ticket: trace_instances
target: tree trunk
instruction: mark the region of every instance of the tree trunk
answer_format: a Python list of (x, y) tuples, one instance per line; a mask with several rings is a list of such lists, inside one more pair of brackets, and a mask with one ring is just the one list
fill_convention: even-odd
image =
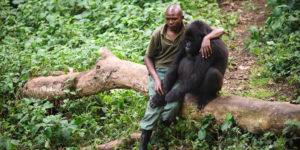
[(123, 137), (119, 140), (112, 141), (104, 144), (92, 146), (82, 147), (79, 149), (86, 150), (98, 149), (101, 150), (113, 150), (123, 145), (123, 144), (126, 145), (133, 145), (135, 141), (139, 141), (140, 140), (141, 132), (137, 131), (139, 132), (132, 133), (129, 137)]
[[(69, 73), (65, 75), (42, 77), (37, 77), (28, 81), (21, 90), (20, 92), (23, 97), (27, 97), (52, 100), (56, 99), (73, 98), (77, 98), (95, 94), (112, 89), (120, 88), (127, 89), (132, 89), (142, 93), (147, 94), (148, 88), (148, 74), (146, 66), (127, 61), (121, 60), (114, 56), (110, 51), (105, 48), (101, 48), (100, 51), (101, 58), (92, 69), (85, 72), (73, 73)], [(270, 102), (252, 98), (244, 98), (237, 96), (222, 96), (215, 99), (208, 104), (204, 109), (200, 110), (195, 107), (195, 98), (191, 95), (187, 94), (185, 98), (182, 112), (182, 116), (198, 120), (202, 118), (208, 113), (214, 116), (218, 122), (222, 123), (224, 121), (226, 113), (231, 113), (238, 122), (239, 126), (253, 133), (258, 133), (270, 131), (279, 132), (285, 127), (284, 122), (287, 120), (293, 120), (300, 121), (300, 105), (295, 105), (284, 102)], [(299, 129), (296, 134), (300, 134)]]
[[(100, 92), (106, 91), (112, 89), (120, 88), (127, 89), (132, 89), (146, 94), (148, 90), (148, 79), (146, 67), (142, 65), (127, 61), (121, 60), (114, 56), (110, 51), (105, 48), (100, 48), (100, 54), (101, 58), (92, 69), (85, 72), (73, 73), (69, 73), (65, 75), (55, 76), (42, 77), (38, 77), (28, 81), (21, 90), (21, 95), (25, 97), (29, 97), (36, 98), (52, 100), (56, 99), (75, 98), (96, 94)], [(73, 94), (71, 92), (77, 92)]]

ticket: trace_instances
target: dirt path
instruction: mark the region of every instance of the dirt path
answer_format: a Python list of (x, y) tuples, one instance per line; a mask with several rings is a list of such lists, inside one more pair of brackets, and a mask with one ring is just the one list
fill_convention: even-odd
[[(235, 95), (248, 96), (247, 94), (243, 95), (245, 92), (249, 94), (257, 92), (257, 87), (250, 86), (251, 78), (251, 69), (259, 68), (256, 62), (256, 56), (248, 53), (243, 43), (245, 39), (249, 38), (249, 26), (256, 26), (260, 27), (264, 24), (268, 17), (270, 10), (266, 8), (265, 0), (253, 0), (251, 1), (241, 1), (223, 2), (219, 4), (220, 8), (226, 12), (224, 13), (236, 13), (239, 21), (238, 25), (231, 28), (234, 30), (236, 37), (233, 41), (229, 39), (228, 43), (229, 53), (229, 61), (231, 61), (231, 69), (227, 70), (225, 74), (225, 78), (224, 83), (223, 90), (226, 94)], [(283, 83), (274, 83), (272, 79), (269, 79), (268, 84), (260, 87), (258, 87), (276, 94), (264, 97), (264, 99), (272, 101), (276, 100), (281, 100), (293, 102), (296, 100), (291, 98), (290, 98), (294, 91), (290, 85)]]
[[(235, 31), (236, 37), (233, 41), (229, 39), (229, 43), (233, 44), (233, 48), (228, 47), (229, 49), (229, 57), (232, 62), (232, 69), (228, 70), (225, 75), (224, 86), (224, 90), (230, 93), (234, 94), (238, 94), (238, 92), (242, 90), (246, 90), (246, 87), (242, 86), (245, 82), (249, 80), (250, 70), (251, 66), (256, 65), (256, 56), (249, 54), (245, 48), (243, 44), (243, 40), (249, 36), (249, 26), (256, 25), (262, 25), (265, 21), (267, 19), (266, 12), (264, 5), (264, 1), (252, 1), (253, 3), (248, 2), (248, 6), (250, 5), (259, 10), (255, 11), (248, 7), (246, 9), (246, 2), (240, 1), (236, 1), (232, 2), (224, 2), (220, 4), (220, 7), (228, 13), (236, 13), (239, 21), (238, 26), (232, 28)], [(238, 13), (238, 10), (242, 10), (242, 12)]]

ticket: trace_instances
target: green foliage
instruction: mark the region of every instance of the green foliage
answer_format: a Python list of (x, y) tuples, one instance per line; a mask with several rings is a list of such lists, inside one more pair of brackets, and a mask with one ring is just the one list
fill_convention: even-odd
[(296, 122), (295, 120), (288, 120), (283, 124), (287, 125), (282, 132), (283, 135), (290, 138), (291, 139), (292, 139), (290, 142), (294, 142), (292, 141), (293, 139), (297, 139), (298, 138), (296, 134), (295, 135), (296, 131), (296, 130), (300, 129), (300, 122)]
[[(51, 102), (37, 99), (18, 99), (18, 91), (29, 78), (39, 75), (47, 76), (49, 71), (58, 70), (68, 72), (68, 67), (72, 67), (75, 71), (85, 71), (92, 67), (99, 57), (98, 50), (101, 46), (107, 47), (119, 58), (135, 62), (141, 63), (152, 32), (156, 27), (164, 23), (164, 11), (169, 4), (176, 3), (183, 7), (185, 17), (187, 21), (198, 19), (202, 20), (213, 26), (222, 27), (228, 30), (229, 25), (237, 25), (237, 20), (233, 14), (221, 15), (217, 4), (201, 0), (161, 0), (157, 1), (149, 0), (140, 1), (134, 0), (129, 1), (121, 0), (116, 1), (98, 0), (21, 0), (18, 9), (10, 8), (8, 0), (0, 0), (0, 121), (0, 149), (57, 149), (62, 147), (72, 149), (78, 149), (83, 146), (104, 143), (129, 134), (139, 129), (139, 121), (143, 117), (148, 97), (130, 90), (113, 90), (75, 100), (65, 99), (60, 102), (56, 101)], [(238, 141), (243, 141), (242, 146), (246, 147), (248, 142), (255, 149), (276, 143), (272, 139), (277, 139), (276, 135), (269, 135), (263, 140), (237, 128), (232, 116), (227, 118), (225, 124), (220, 126), (214, 123), (214, 117), (208, 115), (200, 122), (178, 119), (176, 124), (170, 128), (163, 127), (160, 136), (152, 138), (152, 143), (157, 143), (158, 146), (174, 146), (182, 148), (205, 149), (212, 148), (216, 144), (221, 144), (220, 148), (232, 148), (238, 145)], [(65, 90), (65, 94), (76, 94), (76, 91)], [(277, 142), (283, 147), (289, 143)], [(260, 143), (251, 142), (251, 137)], [(234, 31), (229, 35), (234, 39)]]
[[(223, 26), (226, 30), (230, 24), (238, 21), (231, 15), (220, 15), (217, 3), (209, 3), (205, 1), (169, 1), (165, 2), (161, 1), (113, 1), (97, 0), (87, 1), (71, 0), (67, 1), (51, 0), (34, 0), (22, 1), (17, 9), (12, 9), (8, 4), (8, 0), (2, 0), (0, 8), (0, 57), (1, 61), (0, 66), (0, 96), (17, 96), (16, 92), (30, 77), (39, 74), (47, 75), (47, 72), (51, 70), (59, 70), (68, 71), (68, 67), (74, 68), (74, 71), (84, 71), (90, 68), (99, 57), (98, 52), (99, 47), (104, 46), (113, 51), (119, 58), (141, 63), (143, 60), (143, 56), (153, 30), (164, 22), (164, 12), (167, 6), (172, 3), (182, 4), (185, 11), (186, 20), (200, 19), (213, 26)], [(222, 23), (230, 21), (229, 23)]]
[[(225, 121), (223, 124), (217, 124), (214, 117), (208, 114), (199, 122), (197, 122), (189, 119), (183, 120), (178, 117), (176, 123), (169, 127), (163, 126), (159, 126), (152, 137), (150, 142), (154, 148), (163, 149), (202, 149), (206, 150), (217, 149), (245, 149), (249, 150), (256, 149), (265, 149), (269, 150), (274, 149), (298, 149), (295, 145), (295, 141), (298, 141), (294, 131), (300, 129), (299, 122), (291, 121), (287, 121), (286, 124), (288, 124), (287, 129), (286, 128), (288, 134), (277, 135), (272, 132), (268, 132), (263, 134), (253, 134), (241, 129), (237, 127), (237, 123), (231, 114), (226, 114)], [(138, 145), (136, 142), (136, 147)]]
[(64, 118), (63, 118), (61, 114), (55, 115), (48, 115), (48, 110), (54, 106), (49, 101), (44, 102), (40, 100), (32, 99), (22, 99), (20, 104), (13, 106), (7, 106), (8, 114), (7, 120), (2, 120), (0, 124), (1, 124), (1, 132), (4, 133), (1, 141), (3, 148), (12, 149), (7, 147), (11, 144), (10, 143), (11, 139), (6, 139), (11, 136), (15, 136), (17, 139), (21, 139), (21, 141), (16, 140), (14, 141), (21, 142), (22, 140), (22, 147), (43, 147), (48, 148), (60, 146), (66, 146), (73, 142), (77, 142), (73, 137), (85, 135), (78, 128), (79, 126), (74, 121), (70, 122)]
[(104, 143), (112, 140), (116, 137), (124, 136), (137, 130), (139, 126), (137, 120), (141, 120), (146, 104), (146, 97), (131, 90), (113, 90), (109, 93), (104, 93), (94, 96), (86, 97), (80, 100), (74, 102), (67, 99), (64, 100), (62, 105), (54, 106), (48, 101), (33, 99), (21, 99), (17, 104), (12, 101), (5, 105), (7, 116), (3, 118), (0, 118), (0, 149), (16, 149), (17, 147), (27, 149), (31, 148), (36, 149), (48, 148), (49, 149), (56, 149), (59, 147), (73, 147), (80, 146), (82, 143), (91, 144), (95, 142), (99, 142)]
[(300, 44), (300, 31), (299, 27), (300, 21), (300, 11), (299, 9), (300, 5), (299, 1), (295, 0), (282, 1), (280, 0), (268, 0), (267, 5), (273, 9), (264, 27), (259, 29), (255, 27), (250, 27), (251, 41), (247, 44), (249, 51), (259, 56), (259, 60), (266, 68), (262, 75), (267, 77), (271, 77), (278, 81), (279, 80), (288, 80), (292, 84), (294, 84), (300, 87), (300, 54), (299, 50)]

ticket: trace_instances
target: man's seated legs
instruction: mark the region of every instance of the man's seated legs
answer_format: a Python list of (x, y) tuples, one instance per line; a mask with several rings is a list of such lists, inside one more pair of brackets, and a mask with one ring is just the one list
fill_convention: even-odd
[[(152, 131), (153, 130), (157, 127), (157, 123), (160, 117), (162, 117), (162, 121), (166, 123), (166, 124), (170, 124), (175, 118), (176, 116), (179, 112), (180, 106), (180, 102), (175, 101), (177, 102), (168, 103), (164, 106), (157, 107), (153, 108), (150, 105), (150, 100), (147, 105), (147, 108), (144, 116), (140, 124), (142, 130), (142, 134), (140, 144), (140, 149), (146, 149), (148, 143), (150, 139)], [(151, 76), (149, 76), (149, 91), (150, 99), (155, 95), (154, 86), (153, 80)], [(163, 80), (167, 71), (167, 69), (157, 69), (156, 71), (159, 77)], [(178, 85), (177, 83), (174, 87)]]

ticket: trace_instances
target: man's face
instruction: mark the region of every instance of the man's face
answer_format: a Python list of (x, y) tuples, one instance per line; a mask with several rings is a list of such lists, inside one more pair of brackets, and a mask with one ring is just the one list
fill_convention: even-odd
[(166, 23), (171, 30), (174, 31), (178, 31), (178, 30), (180, 27), (181, 23), (183, 19), (183, 16), (182, 15), (178, 15), (174, 13), (170, 12), (167, 12), (165, 17)]

